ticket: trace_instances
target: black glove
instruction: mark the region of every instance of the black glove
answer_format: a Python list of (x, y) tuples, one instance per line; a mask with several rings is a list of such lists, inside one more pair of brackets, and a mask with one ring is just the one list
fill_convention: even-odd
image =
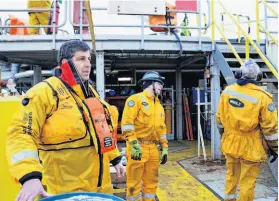
[(168, 148), (163, 148), (162, 150), (161, 148), (160, 155), (161, 160), (160, 164), (165, 164), (167, 162), (168, 158), (167, 159), (168, 155)]
[(269, 148), (269, 157), (273, 158), (270, 160), (270, 164), (271, 163), (275, 162), (278, 157), (278, 154), (271, 148)]

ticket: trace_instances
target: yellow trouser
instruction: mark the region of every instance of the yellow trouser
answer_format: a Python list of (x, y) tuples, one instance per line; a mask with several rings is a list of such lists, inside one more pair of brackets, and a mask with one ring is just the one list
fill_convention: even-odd
[(237, 186), (239, 182), (240, 186), (240, 196), (237, 200), (240, 201), (253, 201), (254, 199), (254, 190), (256, 183), (256, 178), (259, 174), (260, 168), (260, 162), (253, 162), (241, 159), (239, 159), (229, 156), (231, 155), (226, 155), (226, 160), (227, 172), (226, 176), (225, 197), (225, 201), (236, 201), (236, 192)]
[[(41, 12), (39, 13), (29, 13), (29, 25), (47, 25), (49, 24), (49, 20), (50, 12)], [(29, 28), (29, 34), (34, 35), (38, 35), (39, 33), (39, 28)], [(47, 29), (49, 28), (44, 28), (45, 33), (47, 33)]]
[[(141, 144), (142, 153), (142, 157), (140, 161), (134, 160), (131, 159), (131, 148), (128, 142), (127, 145), (127, 169), (126, 167), (127, 175), (127, 200), (132, 201), (138, 201), (142, 199), (144, 201), (155, 201), (155, 197), (157, 188), (158, 178), (159, 156), (159, 152), (155, 143), (147, 144)], [(141, 193), (141, 181), (142, 183), (142, 196)]]

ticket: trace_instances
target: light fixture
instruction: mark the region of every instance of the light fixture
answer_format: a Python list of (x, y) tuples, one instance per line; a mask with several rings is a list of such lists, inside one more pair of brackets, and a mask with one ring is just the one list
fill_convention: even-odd
[(119, 77), (118, 80), (118, 81), (122, 82), (120, 81), (131, 81), (133, 79), (130, 77)]

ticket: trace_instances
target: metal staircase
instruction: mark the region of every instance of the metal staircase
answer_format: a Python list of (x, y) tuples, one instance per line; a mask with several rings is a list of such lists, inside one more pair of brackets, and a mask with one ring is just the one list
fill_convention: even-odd
[[(231, 54), (221, 53), (217, 45), (216, 44), (215, 49), (214, 58), (221, 71), (222, 74), (228, 85), (235, 83), (234, 72), (239, 69), (240, 65), (237, 59)], [(271, 71), (266, 65), (264, 61), (259, 57), (257, 53), (251, 53), (250, 56), (260, 67), (262, 72), (263, 72), (263, 79), (259, 82), (263, 84), (267, 83), (272, 83), (278, 90), (278, 81)], [(239, 54), (240, 58), (244, 61), (245, 61), (245, 55)]]
[[(233, 54), (225, 53), (223, 53), (219, 50), (218, 45), (215, 44), (215, 51), (213, 52), (213, 56), (214, 60), (218, 66), (225, 81), (228, 85), (235, 83), (236, 81), (234, 77), (234, 72), (239, 69), (240, 65), (239, 61), (235, 58)], [(250, 53), (250, 58), (251, 58), (259, 65), (261, 70), (263, 73), (263, 78), (260, 82), (260, 85), (267, 91), (272, 94), (273, 94), (273, 99), (274, 103), (278, 103), (278, 81), (271, 71), (257, 53)], [(240, 57), (242, 61), (245, 61), (245, 55), (243, 54), (239, 54)], [(276, 71), (278, 70), (275, 67)]]
[[(219, 68), (223, 77), (225, 81), (228, 85), (235, 83), (234, 72), (239, 69), (239, 68), (247, 58), (251, 58), (259, 65), (261, 70), (263, 73), (263, 78), (260, 82), (260, 85), (267, 91), (274, 95), (274, 102), (278, 103), (278, 69), (277, 64), (272, 62), (270, 58), (266, 54), (268, 41), (268, 37), (278, 46), (278, 42), (265, 27), (260, 24), (258, 14), (260, 9), (258, 8), (256, 26), (257, 24), (257, 41), (253, 40), (250, 36), (250, 20), (248, 17), (248, 33), (244, 30), (234, 16), (228, 12), (228, 11), (220, 1), (221, 0), (216, 0), (223, 9), (225, 14), (233, 21), (236, 26), (238, 30), (238, 36), (237, 40), (233, 39), (229, 39), (226, 37), (224, 25), (221, 29), (217, 23), (213, 23), (213, 27), (216, 27), (219, 32), (222, 36), (224, 40), (232, 51), (232, 53), (222, 52), (220, 47), (217, 41), (215, 41), (214, 46), (213, 57), (214, 61)], [(260, 28), (265, 30), (261, 32), (266, 34), (266, 39), (263, 41), (261, 41), (259, 36)], [(245, 52), (241, 52), (236, 48), (236, 44), (245, 48)], [(264, 1), (264, 5), (267, 7), (268, 2)], [(256, 1), (258, 7), (261, 2)], [(278, 17), (278, 14), (274, 11), (274, 15)], [(266, 20), (268, 15), (265, 15)], [(243, 37), (240, 35), (243, 34)]]

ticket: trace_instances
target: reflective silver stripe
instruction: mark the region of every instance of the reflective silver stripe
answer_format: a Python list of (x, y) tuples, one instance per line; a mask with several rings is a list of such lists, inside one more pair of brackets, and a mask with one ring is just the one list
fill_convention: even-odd
[(227, 89), (226, 88), (223, 92), (223, 93), (238, 97), (239, 98), (246, 100), (253, 103), (258, 103), (258, 99), (247, 95), (246, 94), (242, 94), (238, 92)]
[(139, 194), (135, 196), (126, 196), (126, 199), (130, 201), (135, 201), (140, 198), (141, 198), (141, 194)]
[(143, 193), (143, 197), (146, 198), (155, 198), (155, 194), (147, 194)]
[(235, 199), (236, 197), (236, 195), (232, 194), (230, 195), (225, 195), (224, 199)]
[(20, 152), (12, 156), (12, 162), (10, 163), (14, 164), (22, 161), (26, 159), (35, 159), (39, 161), (38, 153), (36, 151), (30, 150), (26, 150), (21, 152)]
[(217, 128), (224, 128), (222, 124), (217, 124)]
[(270, 136), (268, 136), (264, 135), (265, 139), (269, 141), (276, 140), (278, 140), (278, 133), (274, 134)]
[(123, 125), (122, 127), (122, 131), (134, 131), (135, 129), (134, 125), (133, 124), (129, 124), (127, 125)]
[(167, 139), (167, 136), (166, 135), (162, 135), (161, 134), (160, 139)]
[[(142, 93), (141, 96), (142, 103), (146, 102), (147, 104), (147, 102), (144, 96), (143, 95)], [(144, 106), (147, 111), (149, 107), (147, 106), (149, 105), (144, 105)]]

